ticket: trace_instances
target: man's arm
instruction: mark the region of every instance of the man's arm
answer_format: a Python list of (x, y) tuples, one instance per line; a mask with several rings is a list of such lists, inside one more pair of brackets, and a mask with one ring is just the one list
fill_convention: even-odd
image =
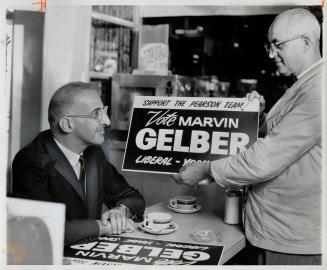
[[(41, 161), (40, 165), (36, 159), (31, 159), (31, 157), (21, 152), (15, 158), (12, 165), (13, 179), (13, 184), (12, 193), (10, 196), (27, 199), (54, 202), (50, 194), (50, 187), (48, 183), (49, 176), (50, 178), (48, 167), (44, 168)], [(99, 234), (99, 226), (95, 220), (82, 219), (78, 220), (65, 220), (65, 245), (70, 244), (87, 237), (96, 236)]]
[(223, 186), (238, 186), (257, 183), (269, 180), (275, 177), (281, 173), (288, 167), (295, 162), (304, 154), (315, 145), (319, 144), (321, 140), (321, 100), (318, 91), (313, 91), (297, 100), (292, 109), (284, 115), (280, 122), (272, 128), (264, 139), (260, 139), (248, 149), (238, 155), (211, 162), (211, 172), (217, 183)]
[(191, 163), (182, 167), (179, 173), (173, 176), (177, 183), (183, 183), (191, 185), (195, 185), (205, 178), (213, 179), (220, 185), (224, 187), (242, 186), (267, 181), (274, 178), (295, 162), (310, 149), (321, 142), (321, 99), (319, 95), (319, 91), (311, 91), (310, 95), (302, 96), (301, 101), (297, 100), (297, 104), (288, 112), (284, 115), (282, 120), (272, 128), (264, 139), (260, 139), (245, 151), (237, 155), (224, 158), (209, 163)]
[(102, 177), (100, 180), (103, 184), (103, 203), (110, 209), (101, 215), (100, 229), (102, 225), (109, 226), (113, 234), (120, 234), (126, 230), (130, 219), (137, 221), (142, 221), (145, 207), (145, 203), (141, 194), (135, 189), (128, 184), (126, 180), (106, 158), (102, 150), (97, 154), (102, 163)]
[(145, 202), (143, 196), (134, 188), (129, 185), (126, 180), (116, 169), (116, 168), (107, 161), (105, 162), (103, 179), (104, 183), (104, 202), (109, 209), (117, 206), (122, 205), (126, 206), (131, 212), (133, 219), (142, 221), (145, 207)]
[(82, 219), (80, 220), (66, 220), (65, 225), (65, 230), (64, 245), (69, 245), (74, 243), (82, 239), (98, 236), (100, 231), (100, 229), (98, 223), (94, 220)]

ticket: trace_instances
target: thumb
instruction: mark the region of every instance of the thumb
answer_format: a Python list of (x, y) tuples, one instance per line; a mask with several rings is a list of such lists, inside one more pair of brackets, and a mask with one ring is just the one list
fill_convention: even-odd
[(175, 180), (177, 181), (180, 180), (180, 176), (179, 173), (175, 173), (177, 174), (172, 174), (171, 177)]
[(102, 214), (101, 219), (101, 223), (102, 221), (103, 225), (107, 225), (108, 223), (108, 212), (104, 212), (106, 213)]

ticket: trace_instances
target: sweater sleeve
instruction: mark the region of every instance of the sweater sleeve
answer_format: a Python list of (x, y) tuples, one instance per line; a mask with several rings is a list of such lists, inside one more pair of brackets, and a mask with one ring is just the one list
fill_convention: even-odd
[(317, 90), (305, 95), (293, 105), (292, 109), (285, 113), (280, 120), (268, 133), (265, 138), (259, 140), (248, 149), (237, 155), (213, 161), (211, 165), (211, 173), (217, 183), (224, 187), (248, 185), (273, 179), (298, 160), (305, 153), (321, 141), (321, 100)]

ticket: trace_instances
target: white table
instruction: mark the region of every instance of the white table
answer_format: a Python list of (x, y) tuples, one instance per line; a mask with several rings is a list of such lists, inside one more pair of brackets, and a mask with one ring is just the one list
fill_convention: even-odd
[(166, 212), (172, 214), (173, 218), (173, 221), (179, 225), (178, 229), (172, 233), (164, 235), (155, 235), (144, 232), (139, 229), (132, 233), (126, 233), (125, 236), (150, 239), (197, 244), (201, 244), (201, 242), (194, 241), (189, 235), (196, 230), (203, 229), (211, 230), (220, 235), (220, 241), (215, 241), (204, 244), (217, 245), (222, 245), (225, 247), (219, 264), (223, 264), (245, 247), (245, 236), (239, 225), (229, 225), (224, 223), (224, 190), (214, 183), (206, 186), (201, 186), (196, 190), (189, 194), (196, 196), (197, 202), (203, 207), (199, 212), (191, 214), (182, 214), (174, 212), (168, 208), (168, 202), (162, 202), (149, 207), (146, 209), (146, 213), (153, 212)]

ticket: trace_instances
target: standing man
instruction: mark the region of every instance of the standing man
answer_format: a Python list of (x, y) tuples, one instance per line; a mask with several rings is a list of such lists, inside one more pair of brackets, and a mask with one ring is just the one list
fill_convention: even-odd
[[(145, 206), (144, 200), (137, 190), (128, 185), (126, 181), (107, 160), (99, 145), (104, 142), (105, 127), (109, 125), (110, 121), (107, 115), (107, 107), (104, 107), (100, 97), (96, 90), (89, 84), (80, 82), (65, 84), (55, 92), (49, 104), (48, 117), (50, 129), (42, 132), (27, 146), (18, 152), (14, 159), (12, 167), (13, 171), (13, 196), (22, 198), (62, 203), (66, 205), (65, 244), (70, 244), (84, 238), (101, 235), (120, 234), (126, 230), (129, 218), (142, 219)], [(101, 211), (103, 202), (109, 210), (101, 215)]]
[(267, 116), (263, 114), (264, 100), (257, 92), (253, 92), (247, 97), (251, 100), (257, 97), (260, 101), (260, 129), (266, 135), (245, 151), (237, 155), (202, 164), (197, 162), (181, 168), (179, 174), (174, 176), (176, 182), (194, 185), (205, 178), (210, 178), (222, 187), (238, 187), (246, 185), (250, 185), (245, 210), (245, 221), (244, 225), (247, 240), (264, 255), (266, 264), (321, 264), (321, 146), (322, 124), (321, 120), (322, 62), (319, 48), (320, 40), (320, 26), (315, 16), (305, 9), (296, 8), (282, 13), (274, 20), (268, 31), (269, 44), (265, 46), (269, 57), (274, 60), (280, 73), (284, 75), (295, 75), (298, 79), (285, 93), (270, 111)]

